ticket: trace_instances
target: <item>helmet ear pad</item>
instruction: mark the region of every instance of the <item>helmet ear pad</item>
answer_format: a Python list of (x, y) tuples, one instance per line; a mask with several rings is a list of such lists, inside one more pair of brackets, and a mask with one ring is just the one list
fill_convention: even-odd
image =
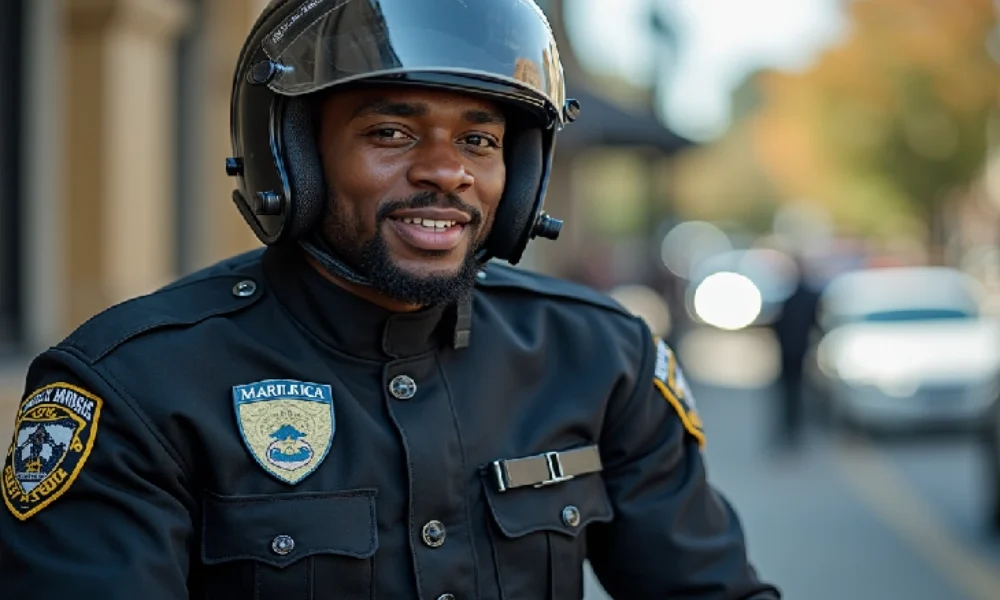
[(316, 138), (319, 124), (314, 101), (307, 97), (276, 98), (280, 129), (280, 138), (275, 148), (278, 160), (284, 167), (290, 188), (286, 240), (301, 239), (321, 223), (325, 213), (328, 193)]
[(488, 256), (514, 263), (518, 262), (530, 238), (530, 234), (541, 208), (545, 158), (544, 137), (542, 129), (536, 126), (519, 126), (515, 123), (512, 129), (509, 124), (504, 141), (507, 178), (485, 249)]

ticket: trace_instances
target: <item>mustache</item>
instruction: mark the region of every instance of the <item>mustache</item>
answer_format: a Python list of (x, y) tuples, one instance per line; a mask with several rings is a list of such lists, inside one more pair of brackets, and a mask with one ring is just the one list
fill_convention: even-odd
[(415, 194), (406, 199), (392, 200), (386, 202), (377, 209), (376, 216), (376, 221), (380, 223), (388, 218), (391, 213), (404, 209), (417, 209), (430, 207), (453, 208), (461, 211), (470, 217), (469, 226), (477, 227), (482, 223), (483, 217), (481, 211), (463, 201), (457, 196), (453, 194), (440, 194), (428, 191)]

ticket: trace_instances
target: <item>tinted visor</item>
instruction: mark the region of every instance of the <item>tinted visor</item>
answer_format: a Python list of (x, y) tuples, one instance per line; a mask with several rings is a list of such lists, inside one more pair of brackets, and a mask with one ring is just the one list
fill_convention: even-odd
[(419, 80), (420, 73), (451, 75), (471, 82), (467, 87), (476, 89), (475, 80), (502, 85), (520, 99), (544, 109), (561, 122), (565, 96), (562, 68), (556, 45), (546, 18), (532, 0), (307, 0), (265, 37), (264, 49), (270, 59), (279, 65), (279, 72), (269, 85), (276, 93), (293, 96), (315, 92), (335, 84), (371, 78), (406, 74)]

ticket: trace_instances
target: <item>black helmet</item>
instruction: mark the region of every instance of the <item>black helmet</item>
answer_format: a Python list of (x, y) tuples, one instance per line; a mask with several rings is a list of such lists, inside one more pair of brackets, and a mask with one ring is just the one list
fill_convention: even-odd
[[(531, 237), (557, 238), (562, 223), (541, 212), (556, 131), (577, 116), (578, 104), (566, 100), (562, 66), (549, 22), (533, 0), (272, 0), (252, 29), (237, 62), (231, 102), (231, 129), (234, 157), (227, 160), (227, 172), (239, 181), (232, 197), (245, 218), (263, 244), (302, 240), (316, 230), (324, 215), (327, 191), (316, 143), (312, 104), (303, 97), (321, 90), (358, 81), (437, 87), (484, 96), (518, 107), (526, 116), (523, 125), (509, 130), (505, 142), (508, 178), (491, 233), (480, 257), (483, 261), (494, 257), (517, 263)], [(335, 270), (357, 282), (363, 279), (334, 258)]]

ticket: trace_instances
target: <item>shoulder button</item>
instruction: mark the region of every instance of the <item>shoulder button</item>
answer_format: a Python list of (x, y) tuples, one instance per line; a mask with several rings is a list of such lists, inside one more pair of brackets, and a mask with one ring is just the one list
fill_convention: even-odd
[(257, 285), (255, 281), (248, 279), (236, 283), (232, 290), (233, 295), (237, 297), (244, 298), (249, 297), (255, 294), (257, 290)]

